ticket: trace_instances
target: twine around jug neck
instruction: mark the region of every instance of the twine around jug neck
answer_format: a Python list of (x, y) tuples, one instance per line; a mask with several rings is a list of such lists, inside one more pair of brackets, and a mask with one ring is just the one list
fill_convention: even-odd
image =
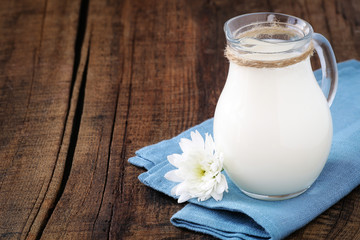
[(300, 62), (304, 60), (309, 56), (311, 57), (313, 55), (314, 49), (313, 45), (314, 44), (310, 43), (308, 48), (303, 53), (299, 55), (294, 57), (277, 60), (268, 61), (260, 60), (256, 60), (243, 57), (242, 58), (242, 54), (237, 53), (233, 48), (228, 45), (226, 46), (225, 53), (226, 58), (230, 61), (233, 62), (238, 65), (243, 66), (258, 68), (280, 68), (292, 65)]

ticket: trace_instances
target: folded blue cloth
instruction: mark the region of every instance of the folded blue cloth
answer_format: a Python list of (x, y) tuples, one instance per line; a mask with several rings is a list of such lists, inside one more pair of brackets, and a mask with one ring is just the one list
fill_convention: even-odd
[[(171, 218), (171, 222), (176, 226), (212, 235), (221, 239), (281, 239), (308, 223), (350, 192), (360, 184), (360, 61), (351, 60), (338, 64), (339, 74), (339, 84), (337, 94), (331, 109), (333, 120), (334, 134), (332, 148), (327, 162), (321, 174), (314, 184), (303, 194), (293, 199), (271, 202), (253, 199), (245, 195), (227, 178), (229, 186), (229, 192), (224, 194), (223, 200), (218, 202), (212, 199), (199, 203), (196, 199), (191, 199), (188, 204)], [(171, 196), (170, 190), (179, 183), (170, 182), (164, 178), (165, 173), (175, 168), (167, 160), (168, 155), (181, 152), (179, 145), (180, 138), (190, 138), (190, 131), (198, 130), (203, 136), (207, 132), (212, 134), (213, 119), (210, 119), (192, 128), (169, 140), (163, 141), (153, 145), (145, 147), (136, 152), (136, 156), (129, 159), (129, 162), (137, 166), (146, 168), (148, 171), (139, 176), (140, 181), (152, 188)], [(316, 71), (315, 76), (319, 79), (321, 75), (321, 71)]]

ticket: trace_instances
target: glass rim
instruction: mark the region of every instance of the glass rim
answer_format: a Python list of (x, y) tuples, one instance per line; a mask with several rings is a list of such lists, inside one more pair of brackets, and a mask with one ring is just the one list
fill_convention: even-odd
[[(230, 23), (238, 19), (245, 18), (251, 16), (260, 16), (262, 15), (267, 16), (271, 15), (285, 17), (288, 19), (292, 19), (295, 20), (303, 25), (308, 28), (309, 31), (306, 34), (303, 29), (299, 29), (303, 34), (305, 36), (298, 37), (300, 38), (294, 39), (285, 40), (282, 42), (277, 42), (277, 44), (286, 44), (291, 43), (306, 42), (312, 38), (312, 34), (314, 33), (312, 26), (306, 21), (298, 17), (286, 14), (273, 12), (257, 12), (253, 13), (249, 13), (236, 16), (231, 18), (225, 22), (224, 26), (224, 30), (226, 38), (226, 40), (232, 44), (239, 45), (241, 45), (241, 38), (238, 39), (234, 38), (229, 26)], [(257, 21), (259, 22), (254, 22), (246, 24), (240, 28), (238, 28), (238, 30), (240, 29), (248, 26), (274, 22), (275, 23), (289, 24), (290, 25), (295, 26), (297, 25), (290, 22), (282, 21), (278, 22), (274, 21)], [(265, 39), (251, 38), (263, 42), (268, 43), (271, 42)]]

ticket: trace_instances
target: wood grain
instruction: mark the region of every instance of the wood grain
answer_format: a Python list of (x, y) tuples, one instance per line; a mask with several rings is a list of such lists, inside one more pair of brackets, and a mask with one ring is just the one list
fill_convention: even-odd
[(0, 160), (0, 207), (1, 211), (0, 224), (0, 238), (32, 238), (37, 235), (55, 199), (57, 192), (57, 186), (50, 184), (54, 181), (61, 182), (62, 178), (54, 179), (55, 169), (60, 171), (63, 159), (59, 159), (59, 153), (64, 137), (64, 128), (68, 113), (74, 56), (74, 45), (79, 7), (79, 2), (75, 1), (68, 3), (57, 1), (1, 1), (0, 52), (0, 79), (0, 107), (1, 111), (0, 120), (1, 135)]
[[(201, 0), (197, 1), (185, 0), (155, 0), (143, 1), (139, 0), (25, 1), (20, 2), (8, 0), (0, 2), (0, 160), (0, 239), (214, 239), (209, 236), (173, 227), (169, 220), (172, 215), (183, 207), (174, 200), (143, 185), (137, 180), (137, 176), (145, 170), (130, 165), (127, 161), (139, 148), (174, 136), (192, 126), (212, 117), (219, 96), (226, 79), (228, 64), (223, 55), (225, 44), (223, 25), (226, 20), (234, 16), (251, 12), (270, 11), (281, 12), (297, 16), (310, 22), (315, 30), (328, 38), (334, 49), (338, 62), (360, 57), (360, 4), (357, 0), (335, 1), (316, 0), (291, 1), (277, 0), (261, 1)], [(360, 189), (359, 187), (306, 226), (291, 235), (287, 239), (360, 239)], [(320, 67), (315, 57), (312, 66)]]

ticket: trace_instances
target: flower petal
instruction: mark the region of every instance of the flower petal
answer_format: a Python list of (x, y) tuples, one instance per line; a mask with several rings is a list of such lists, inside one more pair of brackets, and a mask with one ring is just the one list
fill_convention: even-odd
[(167, 180), (175, 182), (181, 182), (185, 180), (180, 176), (179, 177), (178, 170), (173, 170), (168, 172), (164, 175), (164, 176)]
[(217, 201), (218, 201), (222, 200), (223, 196), (223, 195), (222, 191), (221, 193), (218, 193), (214, 191), (211, 193), (211, 196)]
[(203, 195), (199, 197), (198, 196), (198, 201), (205, 201), (207, 200), (212, 196), (208, 195)]
[(224, 175), (222, 173), (221, 175), (221, 180), (217, 185), (216, 190), (215, 188), (216, 193), (218, 193), (219, 194), (224, 192), (225, 190), (227, 193), (228, 189), (228, 186), (227, 181)]
[(179, 144), (181, 149), (184, 153), (192, 151), (193, 147), (192, 145), (192, 141), (188, 139), (184, 138), (181, 138), (180, 142)]
[(210, 137), (212, 136), (206, 133), (205, 140), (205, 150), (209, 155), (213, 155), (215, 151), (215, 144), (212, 137)]
[(178, 185), (174, 186), (171, 190), (171, 195), (176, 195), (176, 192)]
[(189, 192), (189, 188), (190, 189), (187, 183), (186, 182), (185, 180), (184, 182), (182, 182), (178, 185), (177, 186), (175, 193), (175, 195), (180, 196), (178, 195), (183, 195)]
[(217, 201), (221, 200), (223, 197), (223, 192), (229, 190), (225, 176), (221, 174), (223, 166), (223, 160), (222, 153), (216, 150), (216, 147), (213, 138), (207, 132), (205, 135), (205, 141), (200, 132), (196, 131), (190, 133), (191, 139), (182, 138), (179, 143), (180, 147), (183, 152), (182, 154), (172, 154), (167, 157), (169, 163), (176, 167), (178, 169), (167, 172), (164, 177), (168, 180), (181, 183), (171, 189), (171, 194), (174, 195), (179, 196), (178, 202), (181, 203), (193, 198), (198, 198), (198, 201), (204, 201), (212, 197)]
[(185, 194), (182, 195), (181, 194), (178, 200), (178, 203), (182, 203), (185, 202), (191, 198), (193, 198), (189, 195)]
[(215, 178), (216, 182), (219, 183), (223, 180), (222, 179), (221, 175), (223, 174), (219, 173), (218, 173)]
[(204, 140), (200, 133), (196, 130), (195, 132), (191, 132), (191, 136), (194, 147), (198, 148), (199, 149), (203, 149), (205, 148), (204, 144)]
[(179, 154), (174, 154), (167, 156), (167, 159), (170, 163), (171, 164), (176, 167), (179, 168), (181, 167), (181, 163), (183, 162), (182, 156)]

